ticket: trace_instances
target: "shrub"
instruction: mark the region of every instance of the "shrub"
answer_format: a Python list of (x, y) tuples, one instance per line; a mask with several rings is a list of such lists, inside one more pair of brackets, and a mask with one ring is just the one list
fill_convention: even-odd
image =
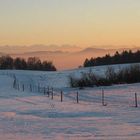
[(105, 70), (105, 75), (104, 77), (100, 77), (94, 74), (93, 72), (85, 73), (82, 74), (81, 78), (77, 79), (71, 76), (70, 79), (70, 83), (71, 87), (78, 87), (82, 88), (85, 87), (102, 86), (109, 86), (114, 84), (135, 83), (140, 82), (140, 65), (135, 65), (131, 66), (121, 69), (117, 72), (114, 71), (116, 70), (112, 67), (108, 67), (106, 71)]
[(95, 76), (91, 71), (88, 73), (83, 73), (81, 74), (81, 78), (76, 78), (73, 76), (68, 77), (70, 78), (70, 83), (71, 87), (80, 87), (82, 89), (84, 87), (94, 87), (92, 86), (97, 85), (97, 78), (98, 80), (97, 76)]

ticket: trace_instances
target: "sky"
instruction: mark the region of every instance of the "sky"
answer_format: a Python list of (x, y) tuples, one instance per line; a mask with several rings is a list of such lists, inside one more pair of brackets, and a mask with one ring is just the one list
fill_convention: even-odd
[(5, 45), (27, 45), (42, 44), (46, 45), (53, 44), (60, 45), (64, 44), (75, 45), (83, 47), (86, 47), (94, 45), (104, 45), (102, 46), (111, 45), (117, 45), (115, 46), (124, 45), (129, 45), (127, 46), (135, 45), (140, 46), (140, 0), (0, 0), (0, 46)]

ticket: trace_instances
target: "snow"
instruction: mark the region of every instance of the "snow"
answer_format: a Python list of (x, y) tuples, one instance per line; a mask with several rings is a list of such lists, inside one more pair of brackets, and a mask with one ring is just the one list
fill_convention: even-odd
[(106, 69), (111, 66), (112, 67), (117, 71), (120, 69), (127, 67), (131, 65), (140, 65), (139, 63), (135, 63), (133, 64), (123, 64), (117, 65), (103, 66), (99, 66), (86, 68), (82, 68), (70, 70), (63, 71), (51, 72), (34, 71), (30, 71), (14, 70), (6, 70), (0, 71), (0, 74), (16, 74), (16, 78), (18, 79), (20, 83), (23, 83), (28, 85), (29, 83), (37, 86), (39, 84), (46, 87), (48, 86), (50, 87), (57, 88), (57, 89), (70, 87), (69, 81), (69, 77), (72, 76), (76, 78), (80, 78), (82, 73), (93, 72), (95, 75), (104, 76)]
[[(140, 105), (140, 83), (134, 84), (116, 85), (109, 87), (101, 87), (87, 88), (83, 90), (75, 89), (70, 89), (68, 82), (68, 75), (73, 74), (79, 76), (81, 72), (89, 71), (90, 67), (86, 69), (81, 69), (66, 71), (54, 72), (20, 71), (10, 70), (4, 71), (0, 71), (0, 140), (12, 140), (10, 139), (19, 140), (86, 140), (127, 140), (140, 140), (140, 107), (135, 108), (134, 96), (136, 92), (138, 96), (138, 105)], [(42, 93), (39, 93), (36, 88), (39, 83), (41, 87), (48, 86), (54, 87), (55, 91), (53, 100)], [(25, 84), (25, 91), (23, 92), (21, 86), (19, 91), (13, 88), (13, 79), (12, 75), (14, 73), (20, 84), (20, 85)], [(102, 90), (104, 88), (105, 98), (105, 102), (108, 106), (102, 106), (101, 100)], [(92, 70), (98, 72), (96, 73), (104, 72), (105, 66), (92, 68)], [(64, 92), (64, 99), (62, 103), (60, 100), (60, 92), (62, 89)], [(77, 104), (76, 99), (76, 92), (79, 92), (79, 104)], [(30, 92), (29, 87), (30, 83), (34, 88), (33, 92)], [(121, 66), (115, 65), (115, 69), (116, 68)]]

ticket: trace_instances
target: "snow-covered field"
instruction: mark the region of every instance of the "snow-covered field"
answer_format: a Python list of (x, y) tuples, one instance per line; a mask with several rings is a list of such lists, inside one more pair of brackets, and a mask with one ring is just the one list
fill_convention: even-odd
[[(88, 67), (87, 69), (83, 69), (60, 72), (43, 72), (21, 71), (0, 71), (0, 140), (68, 140), (134, 140), (140, 140), (140, 107), (135, 108), (134, 95), (135, 91), (138, 95), (138, 105), (140, 105), (140, 83), (127, 85), (119, 85), (108, 87), (103, 87), (87, 88), (83, 90), (69, 88), (69, 84), (68, 77), (71, 74), (77, 76), (82, 72), (89, 71)], [(54, 87), (55, 91), (53, 100), (42, 93), (39, 93), (35, 87), (31, 93), (29, 86), (31, 83), (33, 87), (34, 86), (39, 84), (41, 87), (45, 87), (49, 86)], [(25, 91), (23, 92), (20, 86), (20, 90), (15, 90), (13, 87), (13, 83), (14, 79), (8, 75), (15, 74), (16, 77), (21, 86), (23, 83), (25, 86)], [(102, 67), (98, 67), (91, 69), (99, 74), (103, 74), (105, 69), (103, 65)], [(101, 101), (101, 97), (102, 89), (104, 89), (105, 95), (105, 103), (107, 103), (107, 106), (102, 106)], [(64, 92), (64, 99), (62, 103), (60, 100), (60, 92), (62, 89)], [(77, 90), (79, 93), (79, 104), (76, 103), (76, 94)], [(114, 66), (117, 69), (123, 66)]]

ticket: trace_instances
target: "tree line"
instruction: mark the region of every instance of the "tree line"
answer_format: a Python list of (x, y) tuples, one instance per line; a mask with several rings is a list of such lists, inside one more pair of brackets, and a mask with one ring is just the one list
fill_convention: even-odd
[(83, 65), (85, 67), (95, 66), (106, 65), (117, 64), (132, 63), (136, 63), (140, 62), (140, 50), (136, 51), (138, 52), (133, 52), (130, 50), (128, 51), (124, 51), (121, 53), (120, 54), (117, 50), (116, 53), (112, 56), (111, 56), (108, 54), (102, 57), (93, 58), (93, 57), (89, 59), (86, 59)]
[(23, 58), (18, 57), (16, 58), (11, 58), (13, 57), (6, 55), (8, 56), (1, 56), (0, 59), (0, 69), (8, 69), (23, 70), (34, 70), (49, 71), (56, 71), (56, 67), (54, 66), (52, 62), (48, 61), (44, 60), (46, 61), (42, 61), (37, 57), (30, 57), (26, 60)]

